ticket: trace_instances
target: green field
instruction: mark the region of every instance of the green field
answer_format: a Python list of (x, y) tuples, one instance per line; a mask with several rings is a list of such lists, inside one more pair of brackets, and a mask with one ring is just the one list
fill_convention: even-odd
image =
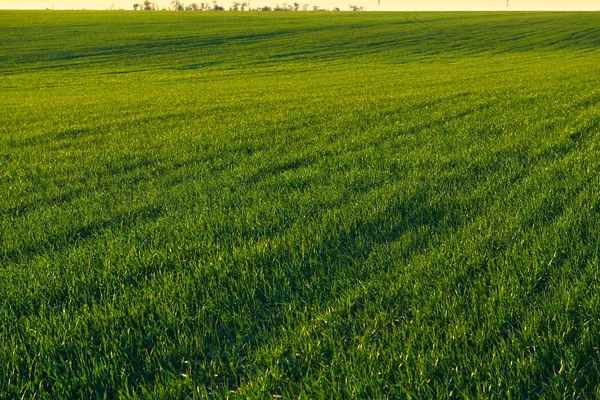
[(4, 12), (0, 15), (0, 398), (246, 398), (574, 398), (600, 396), (600, 13), (408, 13)]

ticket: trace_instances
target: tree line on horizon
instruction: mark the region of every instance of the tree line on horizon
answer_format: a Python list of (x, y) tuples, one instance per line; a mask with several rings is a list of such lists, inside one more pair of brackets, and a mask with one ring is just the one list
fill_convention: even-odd
[[(226, 11), (225, 7), (218, 4), (216, 0), (209, 2), (193, 3), (186, 5), (182, 2), (178, 0), (172, 0), (171, 7), (160, 9), (157, 4), (149, 0), (145, 0), (141, 3), (133, 3), (133, 10), (152, 11), (160, 10), (165, 11)], [(315, 5), (305, 4), (301, 5), (295, 2), (291, 4), (284, 3), (280, 7), (279, 3), (272, 7), (268, 6), (253, 8), (250, 7), (250, 2), (242, 2), (234, 1), (227, 11), (310, 11), (341, 11), (340, 7), (335, 7), (331, 10), (325, 9)], [(363, 7), (354, 5), (348, 5), (349, 11), (364, 11)]]

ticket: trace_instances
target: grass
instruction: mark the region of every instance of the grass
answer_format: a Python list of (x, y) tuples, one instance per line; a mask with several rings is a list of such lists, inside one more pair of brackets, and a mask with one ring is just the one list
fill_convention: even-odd
[(424, 398), (435, 397), (538, 398), (591, 397), (600, 395), (600, 275), (600, 89), (600, 13), (239, 13), (13, 12), (0, 12), (0, 261), (0, 398), (132, 398), (243, 397)]

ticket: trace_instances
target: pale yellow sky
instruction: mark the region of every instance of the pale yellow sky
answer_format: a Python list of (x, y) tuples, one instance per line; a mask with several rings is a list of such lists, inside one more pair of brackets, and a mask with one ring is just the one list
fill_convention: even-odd
[[(380, 10), (408, 10), (412, 11), (419, 10), (506, 10), (506, 0), (381, 0)], [(143, 0), (0, 0), (0, 9), (44, 9), (48, 8), (61, 9), (88, 9), (105, 10), (112, 6), (128, 10), (132, 9), (133, 3), (142, 3)], [(509, 0), (510, 10), (600, 10), (600, 0)], [(377, 0), (255, 0), (251, 2), (253, 6), (266, 4), (271, 5), (297, 2), (303, 4), (318, 5), (325, 8), (339, 7), (343, 10), (348, 10), (348, 4), (354, 4), (362, 6), (367, 10), (378, 11)], [(152, 0), (161, 8), (169, 6), (171, 0)], [(217, 0), (218, 4), (228, 8), (234, 0)], [(205, 2), (203, 0), (179, 0), (184, 4)], [(245, 0), (235, 0), (240, 2)]]

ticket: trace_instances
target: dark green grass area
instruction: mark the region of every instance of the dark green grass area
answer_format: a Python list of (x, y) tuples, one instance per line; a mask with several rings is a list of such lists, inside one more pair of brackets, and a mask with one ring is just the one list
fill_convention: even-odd
[(186, 398), (190, 397), (241, 398), (571, 398), (600, 396), (600, 13), (264, 13), (0, 12), (0, 398)]

